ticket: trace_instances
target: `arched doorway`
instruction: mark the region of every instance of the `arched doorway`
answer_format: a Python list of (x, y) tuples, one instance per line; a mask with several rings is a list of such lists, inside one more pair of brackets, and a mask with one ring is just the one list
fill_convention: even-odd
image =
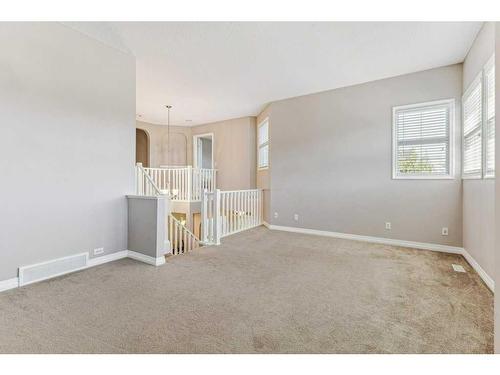
[(136, 163), (141, 163), (145, 167), (149, 167), (149, 136), (145, 130), (136, 128)]

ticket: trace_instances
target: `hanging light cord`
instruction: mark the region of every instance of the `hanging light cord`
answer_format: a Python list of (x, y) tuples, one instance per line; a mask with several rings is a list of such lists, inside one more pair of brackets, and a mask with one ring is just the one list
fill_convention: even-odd
[(170, 164), (170, 109), (173, 107), (170, 105), (166, 105), (167, 111), (167, 165), (169, 168)]

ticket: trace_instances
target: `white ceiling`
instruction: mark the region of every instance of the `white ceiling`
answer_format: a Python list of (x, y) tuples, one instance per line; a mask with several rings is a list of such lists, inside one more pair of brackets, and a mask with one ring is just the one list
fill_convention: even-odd
[(137, 112), (143, 121), (160, 124), (166, 124), (166, 104), (172, 104), (171, 124), (188, 126), (257, 114), (271, 101), (297, 96), (462, 62), (483, 23), (477, 22), (397, 22), (327, 22), (266, 23), (172, 22), (116, 22), (84, 24), (74, 23), (67, 24), (137, 57)]

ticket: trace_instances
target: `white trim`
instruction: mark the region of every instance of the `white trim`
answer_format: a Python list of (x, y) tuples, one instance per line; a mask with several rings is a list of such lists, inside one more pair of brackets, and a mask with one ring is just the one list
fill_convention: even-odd
[(129, 250), (128, 253), (128, 257), (133, 259), (139, 261), (152, 265), (157, 266), (163, 265), (165, 262), (165, 257), (163, 256), (155, 258), (144, 254)]
[(264, 221), (263, 220), (262, 225), (264, 225), (266, 228), (271, 229), (271, 225), (268, 223)]
[[(495, 52), (486, 63), (483, 68), (483, 81), (482, 86), (483, 90), (482, 105), (482, 128), (481, 132), (482, 136), (482, 175), (483, 179), (495, 178), (495, 171), (494, 169), (493, 174), (489, 174), (487, 168), (487, 156), (488, 131), (488, 95), (487, 74), (489, 69), (493, 69), (493, 71), (496, 75), (495, 68)], [(496, 126), (496, 114), (495, 112), (494, 121), (494, 126)], [(496, 151), (494, 150), (494, 160)], [(496, 103), (494, 101), (493, 105), (494, 107)]]
[(117, 252), (113, 253), (102, 256), (91, 258), (88, 261), (88, 267), (92, 267), (96, 266), (110, 262), (128, 257), (128, 250), (124, 250)]
[(5, 290), (13, 289), (19, 287), (19, 280), (16, 276), (16, 278), (13, 278), (5, 280), (0, 281), (0, 292), (7, 291)]
[(147, 199), (154, 200), (165, 199), (169, 197), (166, 195), (151, 196), (139, 195), (126, 195), (126, 198), (131, 199)]
[(463, 253), (462, 254), (463, 256), (470, 265), (478, 274), (487, 286), (493, 293), (495, 285), (494, 281), (484, 270), (474, 258), (468, 253), (466, 249), (463, 249)]
[[(132, 251), (128, 250), (123, 250), (117, 252), (98, 257), (89, 258), (89, 253), (84, 253), (76, 254), (61, 258), (54, 259), (36, 264), (34, 265), (40, 265), (49, 263), (58, 260), (69, 258), (77, 255), (86, 254), (87, 258), (87, 266), (65, 272), (52, 275), (48, 277), (28, 283), (23, 284), (19, 277), (0, 281), (0, 292), (35, 283), (78, 271), (83, 270), (117, 260), (127, 258), (131, 258), (143, 262), (157, 266), (159, 266), (165, 263), (165, 257), (163, 256), (155, 258)], [(20, 269), (24, 267), (19, 267)]]
[(277, 230), (322, 236), (346, 239), (382, 244), (405, 247), (427, 250), (443, 252), (458, 254), (462, 254), (463, 248), (446, 245), (427, 243), (402, 240), (368, 236), (343, 233), (310, 229), (284, 226), (270, 225), (270, 230)]
[(446, 245), (410, 241), (393, 239), (342, 233), (294, 227), (271, 225), (265, 223), (263, 224), (271, 230), (275, 230), (314, 235), (346, 239), (388, 245), (412, 248), (417, 249), (434, 251), (462, 255), (470, 265), (478, 274), (490, 290), (494, 293), (494, 281), (482, 268), (477, 262), (464, 248)]
[[(461, 120), (462, 124), (461, 135), (461, 175), (462, 179), (483, 179), (483, 161), (484, 157), (483, 152), (483, 139), (484, 105), (483, 69), (481, 70), (470, 84), (466, 90), (462, 95), (461, 102)], [(464, 164), (465, 154), (465, 139), (466, 137), (464, 133), (465, 126), (464, 109), (464, 103), (466, 99), (475, 88), (476, 85), (481, 85), (481, 124), (478, 125), (478, 127), (471, 130), (467, 133), (467, 137), (479, 129), (481, 134), (481, 170), (477, 172), (473, 172), (465, 173), (464, 169), (465, 163)]]
[[(455, 178), (455, 128), (456, 124), (455, 119), (455, 111), (456, 106), (455, 99), (451, 98), (412, 104), (396, 106), (392, 107), (392, 179), (395, 180), (405, 179), (416, 180), (437, 180), (442, 179), (446, 180)], [(435, 106), (439, 106), (441, 105), (445, 105), (449, 106), (448, 142), (449, 151), (448, 152), (448, 174), (444, 175), (435, 175), (431, 174), (421, 175), (398, 175), (397, 170), (397, 146), (398, 142), (397, 138), (396, 113), (399, 110)]]
[[(261, 171), (269, 169), (270, 142), (269, 127), (269, 117), (267, 116), (258, 124), (257, 125), (257, 132), (256, 136), (257, 150), (256, 149), (257, 155), (257, 171)], [(268, 131), (267, 134), (267, 141), (261, 144), (259, 144), (259, 134), (260, 128), (267, 122)], [(268, 147), (267, 164), (261, 166), (260, 163), (260, 149), (267, 146)]]
[(214, 169), (215, 164), (214, 155), (215, 137), (213, 132), (209, 133), (197, 134), (193, 135), (193, 163), (192, 163), (195, 169), (196, 168), (203, 169), (202, 166), (198, 166), (197, 147), (197, 139), (200, 138), (210, 136), (212, 141), (211, 156), (211, 164), (212, 164), (210, 169)]

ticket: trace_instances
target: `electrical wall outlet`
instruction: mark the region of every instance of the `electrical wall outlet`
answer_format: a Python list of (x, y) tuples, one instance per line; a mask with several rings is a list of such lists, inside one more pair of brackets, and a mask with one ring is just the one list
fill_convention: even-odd
[(299, 215), (298, 214), (294, 214), (294, 220), (297, 221), (299, 220)]
[(278, 212), (274, 212), (274, 218), (277, 219), (279, 215), (278, 216)]
[(386, 222), (385, 225), (385, 229), (387, 230), (391, 230), (391, 224), (390, 222)]
[(104, 248), (100, 247), (102, 248), (97, 248), (93, 250), (93, 255), (99, 255), (104, 253)]
[(447, 236), (449, 232), (447, 227), (443, 227), (442, 230), (442, 234), (443, 236)]

